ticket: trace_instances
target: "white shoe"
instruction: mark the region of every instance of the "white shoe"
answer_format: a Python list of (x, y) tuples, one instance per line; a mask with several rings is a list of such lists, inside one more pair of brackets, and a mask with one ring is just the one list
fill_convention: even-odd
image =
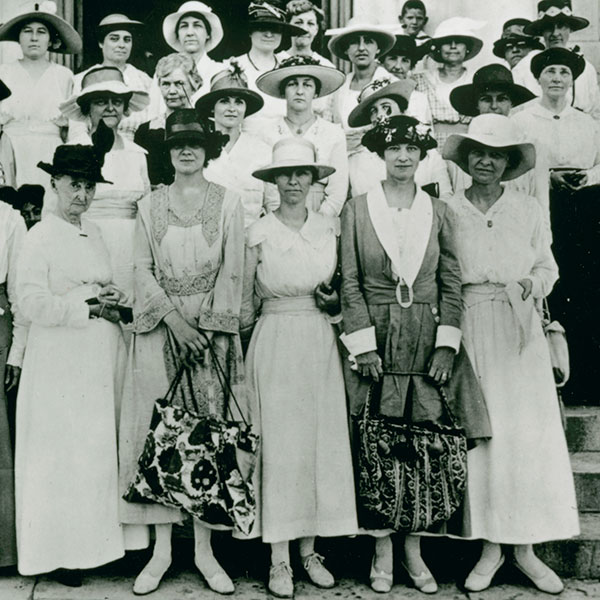
[(162, 557), (156, 556), (163, 564), (158, 566), (159, 574), (156, 576), (156, 571), (152, 572), (154, 567), (153, 561), (155, 554), (140, 573), (135, 580), (133, 587), (133, 593), (136, 595), (146, 595), (156, 590), (159, 586), (161, 581), (171, 564), (171, 557)]
[(484, 573), (480, 572), (481, 568), (479, 565), (479, 560), (466, 579), (464, 586), (468, 591), (477, 592), (487, 589), (491, 584), (493, 578), (505, 561), (505, 557), (501, 554), (500, 558), (496, 564), (488, 571)]
[(540, 562), (544, 569), (544, 573), (539, 576), (535, 576), (526, 569), (515, 557), (514, 564), (519, 570), (529, 578), (540, 591), (551, 594), (560, 594), (564, 589), (564, 585), (561, 580), (555, 572), (541, 561)]

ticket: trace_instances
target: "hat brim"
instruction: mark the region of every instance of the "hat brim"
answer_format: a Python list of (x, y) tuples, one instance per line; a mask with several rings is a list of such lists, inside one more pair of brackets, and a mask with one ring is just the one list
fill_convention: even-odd
[(337, 170), (333, 167), (314, 163), (307, 163), (303, 161), (284, 160), (282, 161), (277, 161), (269, 165), (257, 170), (252, 173), (253, 177), (269, 183), (274, 183), (274, 177), (279, 170), (291, 168), (311, 168), (317, 170), (317, 176), (316, 181), (321, 180), (333, 174)]
[(178, 41), (176, 29), (178, 21), (186, 15), (201, 14), (209, 24), (211, 31), (205, 47), (206, 52), (209, 52), (218, 46), (222, 40), (224, 35), (222, 24), (219, 18), (215, 13), (201, 10), (186, 10), (182, 12), (171, 13), (165, 17), (162, 27), (164, 39), (169, 46), (178, 52), (185, 52), (182, 44)]
[(306, 30), (296, 25), (275, 19), (265, 18), (254, 21), (251, 21), (248, 25), (248, 31), (251, 32), (260, 28), (272, 27), (272, 30), (288, 36), (295, 37), (308, 34)]
[(495, 41), (493, 45), (493, 54), (501, 59), (505, 59), (506, 47), (507, 43), (522, 42), (526, 42), (532, 50), (544, 50), (545, 46), (536, 38), (532, 36), (517, 36), (513, 35), (513, 37), (505, 37)]
[(257, 92), (247, 89), (236, 87), (234, 88), (224, 88), (213, 91), (201, 96), (195, 103), (195, 109), (202, 117), (208, 117), (213, 110), (216, 102), (220, 99), (226, 97), (238, 97), (243, 99), (246, 104), (246, 108), (245, 117), (252, 115), (259, 111), (264, 105), (264, 99)]
[(521, 156), (521, 160), (517, 166), (512, 168), (507, 168), (501, 178), (502, 182), (512, 180), (524, 174), (535, 166), (536, 158), (535, 148), (533, 144), (522, 142), (516, 142), (513, 140), (500, 139), (496, 136), (486, 135), (474, 135), (465, 133), (463, 134), (452, 134), (447, 140), (443, 148), (442, 157), (446, 160), (450, 160), (456, 164), (465, 172), (469, 175), (468, 164), (463, 158), (460, 148), (465, 141), (469, 141), (474, 142), (479, 145), (499, 151), (519, 151)]
[(97, 26), (97, 38), (101, 41), (110, 33), (116, 31), (127, 31), (134, 35), (139, 34), (144, 27), (144, 23), (137, 21), (128, 21), (130, 22), (113, 23)]
[(565, 56), (568, 60), (553, 62), (548, 65), (539, 65), (544, 62), (545, 51), (535, 55), (532, 59), (530, 65), (530, 71), (537, 80), (545, 67), (554, 64), (564, 64), (571, 70), (574, 81), (582, 74), (586, 67), (585, 59), (581, 56), (565, 49)]
[(141, 90), (133, 90), (127, 87), (124, 83), (117, 81), (104, 81), (89, 86), (59, 105), (61, 112), (71, 120), (84, 121), (88, 118), (81, 112), (81, 102), (90, 97), (102, 94), (110, 94), (118, 96), (126, 96), (130, 95), (129, 104), (129, 112), (138, 112), (147, 108), (150, 102), (149, 94)]
[(3, 81), (0, 80), (0, 101), (1, 101), (9, 97), (12, 93), (10, 89), (6, 85)]
[(72, 177), (85, 179), (92, 182), (97, 183), (113, 184), (113, 182), (104, 179), (101, 173), (97, 174), (92, 174), (88, 171), (84, 171), (76, 169), (56, 169), (52, 164), (41, 161), (37, 163), (37, 167), (52, 176), (65, 175), (69, 175)]
[(481, 39), (474, 36), (457, 34), (453, 34), (437, 38), (432, 38), (418, 47), (419, 59), (423, 58), (426, 54), (431, 54), (434, 59), (439, 56), (440, 46), (453, 40), (467, 44), (467, 50), (464, 61), (472, 59), (479, 54), (483, 46), (483, 42)]
[(405, 80), (396, 81), (378, 90), (359, 103), (351, 112), (348, 117), (348, 123), (350, 127), (359, 127), (371, 125), (369, 109), (373, 102), (377, 101), (378, 99), (388, 97), (393, 99), (402, 98), (408, 103), (410, 100), (410, 96), (414, 90), (416, 85), (414, 80), (405, 79)]
[(453, 108), (462, 115), (474, 117), (480, 114), (477, 106), (478, 96), (486, 90), (496, 90), (506, 92), (511, 98), (513, 106), (517, 106), (531, 100), (536, 97), (535, 94), (523, 86), (517, 84), (504, 81), (491, 81), (483, 87), (474, 85), (472, 83), (454, 88), (450, 93), (450, 102)]
[(50, 25), (57, 33), (62, 41), (63, 47), (55, 50), (49, 49), (52, 52), (67, 54), (81, 54), (83, 47), (81, 38), (75, 29), (66, 21), (55, 15), (41, 11), (33, 11), (15, 17), (0, 26), (0, 41), (10, 41), (19, 42), (19, 35), (23, 24), (29, 22), (36, 21)]
[(328, 48), (330, 52), (339, 58), (347, 60), (346, 49), (348, 37), (352, 36), (358, 33), (362, 33), (367, 34), (375, 40), (379, 49), (380, 55), (387, 53), (395, 44), (395, 35), (378, 27), (370, 26), (361, 26), (357, 25), (351, 27), (340, 29), (342, 30), (333, 30), (336, 34), (328, 41)]
[(544, 16), (542, 19), (538, 19), (529, 24), (523, 29), (523, 33), (534, 36), (542, 36), (545, 29), (552, 26), (558, 21), (567, 23), (572, 32), (581, 30), (586, 28), (590, 25), (590, 21), (582, 17), (570, 16), (569, 16), (563, 14), (553, 17)]
[(270, 96), (283, 99), (285, 95), (280, 90), (281, 83), (287, 78), (301, 76), (312, 77), (320, 81), (321, 86), (318, 98), (326, 96), (334, 92), (342, 86), (345, 80), (345, 75), (337, 69), (322, 65), (298, 65), (294, 66), (277, 68), (261, 75), (256, 81), (256, 84), (259, 89)]

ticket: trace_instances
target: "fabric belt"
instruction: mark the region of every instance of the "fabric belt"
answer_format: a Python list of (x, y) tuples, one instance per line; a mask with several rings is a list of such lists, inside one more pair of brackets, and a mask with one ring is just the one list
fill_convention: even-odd
[(269, 298), (262, 301), (262, 314), (302, 313), (310, 312), (317, 313), (321, 313), (317, 306), (313, 296), (299, 296), (295, 297)]

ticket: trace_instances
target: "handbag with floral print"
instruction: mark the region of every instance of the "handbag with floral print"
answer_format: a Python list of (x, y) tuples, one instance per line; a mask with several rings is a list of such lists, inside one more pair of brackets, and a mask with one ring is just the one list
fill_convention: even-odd
[(251, 477), (255, 464), (259, 439), (246, 420), (210, 342), (208, 348), (221, 384), (228, 392), (242, 418), (242, 422), (201, 416), (193, 398), (182, 406), (177, 406), (172, 402), (177, 388), (185, 375), (189, 376), (189, 369), (184, 364), (179, 368), (164, 398), (156, 400), (150, 427), (134, 478), (123, 497), (130, 502), (153, 502), (180, 509), (209, 524), (236, 528), (245, 534), (249, 533), (255, 520), (256, 502)]

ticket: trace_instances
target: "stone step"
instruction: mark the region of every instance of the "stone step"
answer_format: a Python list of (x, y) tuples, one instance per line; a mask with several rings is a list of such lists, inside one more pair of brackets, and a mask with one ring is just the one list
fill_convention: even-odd
[(565, 409), (567, 423), (566, 436), (570, 452), (600, 452), (600, 407), (589, 407), (581, 406), (579, 407), (569, 407)]
[(592, 512), (596, 512), (600, 513), (600, 452), (577, 452), (570, 455), (575, 484), (578, 508), (581, 513)]

